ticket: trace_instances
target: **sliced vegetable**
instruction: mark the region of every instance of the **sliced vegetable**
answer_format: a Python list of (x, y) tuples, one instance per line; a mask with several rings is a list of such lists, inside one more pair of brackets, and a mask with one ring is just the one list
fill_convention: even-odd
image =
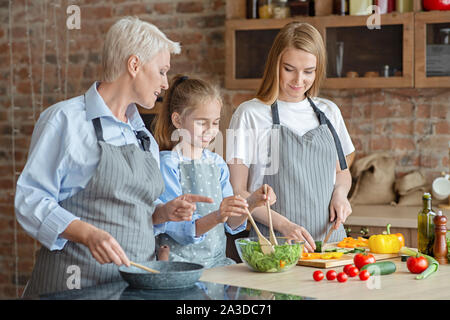
[(327, 253), (323, 253), (320, 258), (325, 260), (332, 259), (338, 259), (345, 253), (341, 252), (331, 252)]
[(377, 262), (365, 265), (361, 268), (361, 273), (363, 270), (367, 270), (370, 274), (371, 275), (386, 275), (394, 273), (396, 270), (396, 264), (390, 261), (383, 261), (381, 262)]
[(347, 237), (345, 238), (337, 244), (338, 247), (345, 248), (368, 247), (368, 239), (363, 238), (361, 237), (357, 237), (359, 238), (355, 239), (351, 237)]
[(417, 274), (416, 279), (420, 280), (425, 279), (437, 271), (439, 267), (439, 263), (433, 258), (427, 255), (423, 254), (422, 254), (407, 247), (403, 247), (400, 249), (400, 253), (403, 254), (410, 256), (414, 256), (417, 257), (422, 256), (426, 258), (428, 262), (428, 268), (424, 271), (418, 275)]

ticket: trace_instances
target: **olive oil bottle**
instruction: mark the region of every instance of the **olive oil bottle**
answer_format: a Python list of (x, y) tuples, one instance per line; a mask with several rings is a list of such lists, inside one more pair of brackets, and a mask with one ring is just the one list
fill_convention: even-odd
[(432, 210), (432, 206), (431, 197), (430, 193), (424, 193), (423, 198), (423, 209), (419, 212), (418, 217), (418, 250), (420, 253), (432, 256), (433, 255), (434, 233), (435, 228), (433, 220), (436, 214)]

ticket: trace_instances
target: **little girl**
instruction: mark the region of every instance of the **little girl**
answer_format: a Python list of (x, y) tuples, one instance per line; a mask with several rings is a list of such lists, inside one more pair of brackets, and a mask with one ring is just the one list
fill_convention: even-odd
[(226, 240), (225, 231), (231, 234), (235, 234), (246, 229), (247, 212), (264, 205), (267, 198), (273, 204), (276, 198), (270, 186), (266, 197), (262, 186), (246, 199), (233, 195), (233, 190), (229, 180), (229, 170), (223, 158), (207, 149), (219, 131), (219, 125), (222, 102), (219, 91), (217, 88), (199, 79), (192, 79), (178, 74), (172, 81), (164, 97), (164, 105), (156, 120), (155, 137), (160, 147), (160, 168), (165, 184), (165, 191), (159, 198), (165, 203), (185, 193), (200, 194), (214, 199), (214, 203), (199, 203), (190, 221), (167, 222), (165, 233), (158, 236), (157, 241), (160, 246), (170, 246), (169, 260), (195, 262), (210, 268), (234, 263), (234, 261), (226, 257)]

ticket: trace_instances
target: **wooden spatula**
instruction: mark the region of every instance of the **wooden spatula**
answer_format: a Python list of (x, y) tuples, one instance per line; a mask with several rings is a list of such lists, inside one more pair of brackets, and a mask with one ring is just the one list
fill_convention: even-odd
[(132, 265), (136, 267), (152, 273), (160, 273), (160, 271), (150, 268), (140, 264), (136, 263), (132, 261), (130, 261), (130, 265)]
[(253, 218), (247, 208), (246, 209), (248, 216), (248, 218), (250, 221), (257, 234), (261, 248), (261, 250), (265, 255), (267, 254), (271, 254), (275, 252), (274, 248), (269, 240), (263, 236), (256, 224)]
[[(272, 245), (278, 245), (278, 244), (273, 228), (271, 213), (270, 205), (268, 199), (266, 200), (266, 204), (269, 220), (269, 238)], [(264, 193), (266, 196), (268, 195), (267, 184), (264, 184)]]

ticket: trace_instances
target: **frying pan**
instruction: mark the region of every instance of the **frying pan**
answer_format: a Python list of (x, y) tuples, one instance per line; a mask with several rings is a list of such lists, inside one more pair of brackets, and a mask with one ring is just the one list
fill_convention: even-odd
[(119, 271), (122, 277), (132, 288), (145, 289), (172, 289), (192, 287), (199, 279), (204, 269), (203, 265), (188, 262), (168, 261), (153, 261), (149, 262), (141, 262), (140, 264), (153, 269), (160, 271), (160, 273), (151, 273), (133, 266), (127, 267), (123, 265), (119, 267)]

